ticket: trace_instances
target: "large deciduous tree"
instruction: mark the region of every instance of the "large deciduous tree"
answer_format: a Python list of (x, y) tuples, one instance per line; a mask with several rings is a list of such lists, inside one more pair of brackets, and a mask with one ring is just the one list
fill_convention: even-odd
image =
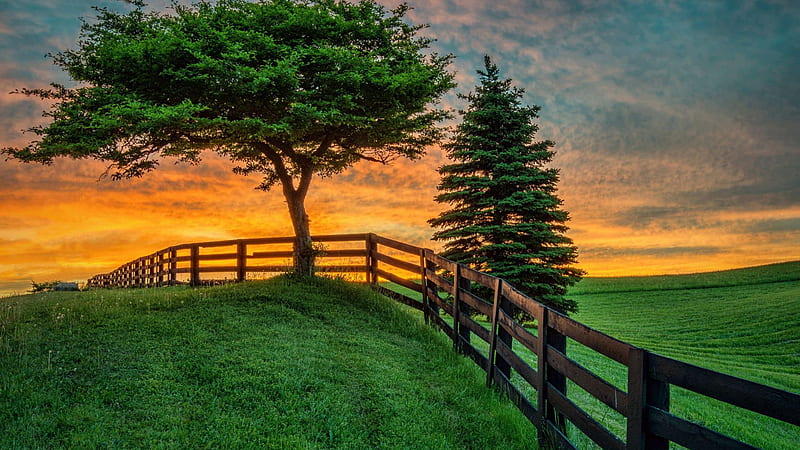
[(295, 271), (311, 274), (314, 260), (308, 218), (304, 204), (313, 176), (332, 176), (363, 160), (387, 163), (397, 157), (417, 158), (441, 136), (437, 125), (448, 113), (430, 106), (455, 84), (447, 67), (452, 57), (429, 51), (430, 39), (417, 35), (422, 26), (405, 22), (406, 4), (389, 11), (371, 0), (352, 3), (342, 0), (268, 0), (253, 2), (241, 0), (202, 1), (188, 7), (175, 4), (172, 12), (148, 12), (142, 0), (128, 0), (134, 7), (124, 14), (97, 7), (97, 18), (84, 22), (76, 48), (53, 55), (54, 62), (78, 82), (74, 89), (55, 84), (49, 89), (24, 89), (19, 92), (53, 101), (50, 124), (28, 129), (39, 137), (25, 148), (3, 148), (2, 153), (22, 161), (50, 164), (56, 157), (93, 158), (110, 163), (108, 172), (115, 179), (138, 177), (157, 167), (164, 156), (197, 164), (204, 150), (212, 150), (234, 161), (237, 174), (259, 174), (264, 177), (259, 187), (266, 190), (278, 184), (283, 188), (295, 234)]
[(480, 83), (473, 93), (459, 96), (469, 103), (452, 141), (443, 146), (451, 162), (438, 169), (442, 177), (436, 201), (452, 207), (428, 222), (438, 229), (433, 238), (444, 242), (444, 256), (508, 280), (524, 293), (562, 312), (577, 311), (577, 303), (565, 297), (567, 287), (578, 281), (584, 273), (575, 267), (577, 251), (571, 240), (566, 236), (568, 213), (561, 208), (562, 202), (557, 196), (558, 170), (548, 166), (554, 156), (552, 140), (534, 141), (539, 126), (534, 122), (541, 107), (521, 105), (523, 90), (513, 87), (510, 79), (502, 80), (497, 67), (485, 56), (485, 70), (479, 71)]

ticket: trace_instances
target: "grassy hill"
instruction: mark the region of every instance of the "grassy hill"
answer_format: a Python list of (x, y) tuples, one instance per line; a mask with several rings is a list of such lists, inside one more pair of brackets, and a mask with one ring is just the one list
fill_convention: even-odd
[(0, 299), (0, 448), (121, 447), (202, 448), (362, 448), (383, 446), (397, 448), (527, 448), (536, 440), (535, 429), (507, 402), (483, 386), (481, 370), (452, 351), (450, 342), (400, 306), (366, 289), (331, 280), (299, 282), (283, 277), (268, 281), (201, 289), (178, 287), (143, 290), (104, 290), (76, 293), (50, 293)]

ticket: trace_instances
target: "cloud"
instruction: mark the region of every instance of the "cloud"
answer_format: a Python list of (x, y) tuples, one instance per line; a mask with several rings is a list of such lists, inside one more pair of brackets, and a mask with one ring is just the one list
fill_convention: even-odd
[[(539, 138), (557, 141), (555, 165), (560, 171), (559, 193), (572, 217), (570, 234), (580, 249), (582, 267), (594, 275), (679, 272), (718, 269), (796, 258), (800, 227), (800, 126), (800, 3), (775, 1), (735, 2), (634, 2), (429, 0), (411, 2), (410, 20), (432, 25), (423, 32), (436, 39), (434, 50), (458, 55), (453, 66), (462, 94), (474, 89), (484, 53), (491, 54), (504, 75), (526, 90), (524, 103), (542, 105)], [(6, 240), (0, 247), (0, 292), (5, 280), (86, 277), (167, 245), (203, 240), (292, 234), (281, 190), (265, 193), (252, 189), (260, 180), (232, 175), (230, 162), (209, 153), (200, 166), (175, 165), (166, 159), (156, 171), (140, 179), (117, 182), (98, 180), (106, 165), (95, 161), (59, 161), (48, 167), (0, 161), (0, 230)], [(443, 152), (434, 147), (420, 162), (400, 161), (390, 166), (361, 163), (337, 177), (314, 180), (307, 202), (313, 233), (372, 231), (434, 248), (426, 221), (444, 208), (433, 201)], [(92, 16), (91, 2), (36, 1), (4, 3), (0, 27), (0, 146), (23, 145), (33, 136), (18, 131), (42, 123), (46, 102), (7, 93), (17, 88), (46, 87), (50, 81), (69, 83), (65, 74), (43, 55), (75, 45), (81, 17)], [(448, 107), (464, 108), (454, 92), (443, 101)], [(99, 5), (124, 9), (122, 2), (107, 0)], [(168, 1), (158, 0), (151, 8), (164, 9)], [(381, 0), (389, 8), (400, 2)]]

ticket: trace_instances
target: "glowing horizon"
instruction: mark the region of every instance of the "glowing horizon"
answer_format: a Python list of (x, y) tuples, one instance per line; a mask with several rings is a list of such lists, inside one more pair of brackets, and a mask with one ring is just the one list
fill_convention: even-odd
[[(437, 0), (412, 3), (411, 20), (429, 25), (438, 52), (456, 54), (457, 89), (453, 93), (473, 90), (484, 53), (490, 53), (504, 75), (526, 90), (526, 103), (542, 106), (539, 137), (556, 141), (554, 166), (560, 170), (559, 195), (571, 217), (568, 234), (579, 248), (579, 265), (591, 276), (653, 275), (703, 272), (800, 260), (800, 109), (800, 63), (795, 56), (800, 36), (800, 5), (678, 2), (668, 5), (623, 3), (593, 7), (571, 2), (487, 2)], [(234, 175), (228, 162), (208, 152), (200, 166), (175, 165), (167, 159), (158, 170), (140, 179), (122, 181), (98, 180), (105, 167), (99, 162), (62, 160), (49, 167), (0, 160), (0, 295), (29, 290), (31, 281), (79, 281), (114, 269), (125, 262), (171, 245), (210, 240), (292, 235), (292, 230), (280, 189), (265, 193), (253, 189), (259, 180)], [(307, 203), (313, 234), (372, 232), (437, 250), (426, 221), (444, 208), (433, 201), (439, 179), (436, 168), (446, 161), (436, 146), (418, 161), (398, 161), (389, 167), (364, 162), (333, 178), (313, 180)], [(42, 122), (43, 103), (8, 92), (69, 80), (42, 55), (74, 46), (81, 16), (91, 15), (90, 3), (68, 3), (63, 0), (38, 0), (2, 5), (0, 29), (0, 147), (25, 145), (32, 136), (20, 134), (20, 130)], [(445, 101), (456, 110), (464, 104), (453, 95)], [(101, 0), (100, 5), (119, 7), (119, 2)]]

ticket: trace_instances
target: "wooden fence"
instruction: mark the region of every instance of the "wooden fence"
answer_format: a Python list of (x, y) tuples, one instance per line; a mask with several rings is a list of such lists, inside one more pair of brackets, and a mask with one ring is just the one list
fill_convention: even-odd
[[(319, 265), (326, 271), (362, 273), (366, 281), (385, 294), (423, 312), (426, 321), (442, 330), (453, 340), (455, 348), (469, 357), (486, 372), (486, 384), (498, 386), (538, 429), (541, 443), (562, 448), (576, 448), (566, 433), (568, 422), (601, 447), (612, 449), (668, 449), (671, 442), (690, 448), (715, 449), (744, 449), (753, 447), (700, 424), (670, 414), (670, 391), (673, 386), (787, 423), (800, 434), (800, 403), (800, 395), (784, 391), (658, 355), (603, 334), (549, 308), (522, 294), (504, 280), (479, 272), (436, 255), (433, 251), (371, 234), (315, 236), (315, 243), (357, 242), (359, 247), (323, 251), (319, 258), (364, 258), (363, 264)], [(177, 282), (177, 274), (188, 274), (189, 283), (200, 284), (202, 273), (233, 272), (240, 281), (248, 278), (248, 273), (281, 272), (291, 267), (249, 264), (260, 259), (291, 257), (291, 251), (247, 252), (250, 246), (291, 243), (293, 238), (266, 238), (192, 244), (172, 247), (126, 264), (109, 274), (96, 276), (89, 281), (91, 286), (155, 286)], [(621, 365), (628, 378), (623, 390), (575, 360), (568, 351), (568, 341), (573, 341)], [(609, 431), (603, 420), (575, 403), (567, 394), (568, 381), (623, 418), (626, 427), (622, 433)], [(514, 310), (523, 310), (535, 319), (533, 326), (524, 326), (515, 320)], [(235, 252), (203, 254), (202, 249), (235, 247)], [(237, 263), (221, 266), (205, 266), (201, 262), (226, 260)], [(406, 289), (388, 289), (383, 281), (388, 281)], [(482, 298), (477, 292), (492, 292), (491, 298)], [(412, 291), (420, 294), (419, 300), (411, 296)]]

